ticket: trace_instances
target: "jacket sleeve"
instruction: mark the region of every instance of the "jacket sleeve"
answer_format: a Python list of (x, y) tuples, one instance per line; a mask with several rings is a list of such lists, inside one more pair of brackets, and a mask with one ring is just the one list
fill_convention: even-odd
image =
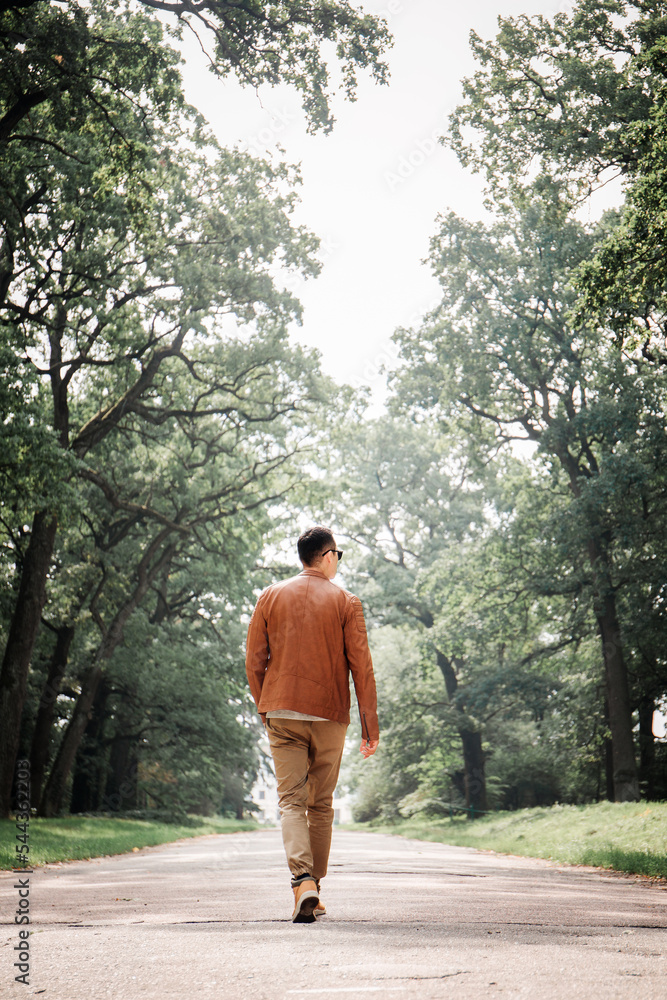
[[(264, 616), (262, 604), (263, 604), (261, 595), (251, 617), (248, 630), (246, 646), (246, 673), (251, 693), (256, 705), (258, 706), (270, 656), (267, 622)], [(264, 723), (266, 715), (259, 713)]]
[(352, 676), (360, 715), (362, 738), (373, 740), (379, 739), (379, 728), (377, 712), (377, 695), (371, 655), (369, 647), (363, 610), (360, 600), (352, 594), (344, 627), (345, 651)]

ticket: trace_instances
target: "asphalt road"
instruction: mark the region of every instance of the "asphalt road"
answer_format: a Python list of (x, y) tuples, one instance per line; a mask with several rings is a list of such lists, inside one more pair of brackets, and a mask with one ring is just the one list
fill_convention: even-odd
[(291, 924), (292, 897), (278, 830), (188, 840), (111, 858), (47, 866), (30, 876), (30, 985), (13, 982), (19, 928), (13, 924), (18, 895), (11, 873), (1, 873), (0, 997), (40, 996), (48, 1000), (210, 1000), (299, 1000), (356, 997), (421, 998), (530, 998), (534, 1000), (661, 1000), (667, 996), (667, 894), (665, 888), (598, 871), (366, 833), (335, 832), (329, 877), (323, 882), (323, 898), (329, 913), (314, 924)]

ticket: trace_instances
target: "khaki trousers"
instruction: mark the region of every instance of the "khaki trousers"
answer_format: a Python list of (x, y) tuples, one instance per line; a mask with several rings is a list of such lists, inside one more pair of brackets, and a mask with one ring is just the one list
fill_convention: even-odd
[(347, 727), (347, 723), (268, 718), (266, 725), (277, 781), (283, 841), (289, 868), (294, 878), (307, 873), (317, 880), (326, 876), (331, 842), (334, 813), (332, 802), (338, 778)]

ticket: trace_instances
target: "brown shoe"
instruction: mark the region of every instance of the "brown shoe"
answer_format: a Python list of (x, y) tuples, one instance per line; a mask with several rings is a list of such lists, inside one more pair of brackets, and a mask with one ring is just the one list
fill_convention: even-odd
[(315, 917), (314, 912), (319, 902), (316, 884), (313, 879), (305, 879), (293, 888), (295, 900), (295, 907), (292, 916), (292, 922), (303, 922), (310, 923), (315, 921)]
[[(322, 902), (321, 897), (314, 911), (315, 918), (326, 914), (326, 907)], [(321, 890), (320, 880), (315, 879), (318, 896), (320, 896)]]

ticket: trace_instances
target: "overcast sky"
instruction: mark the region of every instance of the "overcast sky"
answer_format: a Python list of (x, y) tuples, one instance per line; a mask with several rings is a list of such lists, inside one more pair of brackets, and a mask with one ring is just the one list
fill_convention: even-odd
[(321, 276), (293, 288), (305, 307), (304, 324), (293, 331), (296, 340), (321, 350), (323, 369), (340, 382), (370, 385), (378, 402), (383, 397), (383, 380), (377, 369), (396, 355), (390, 337), (397, 326), (410, 324), (437, 302), (438, 285), (421, 260), (426, 256), (437, 213), (451, 209), (470, 219), (483, 216), (481, 178), (462, 170), (454, 154), (434, 141), (445, 131), (448, 115), (461, 98), (461, 79), (475, 69), (467, 40), (472, 29), (486, 39), (496, 36), (498, 15), (546, 14), (571, 8), (571, 4), (557, 0), (474, 0), (462, 4), (438, 0), (365, 0), (363, 10), (385, 16), (396, 43), (388, 55), (391, 71), (390, 86), (379, 87), (363, 75), (356, 103), (335, 102), (336, 126), (331, 136), (307, 135), (298, 95), (286, 88), (263, 90), (259, 96), (232, 81), (218, 82), (207, 72), (200, 52), (193, 46), (186, 46), (185, 86), (189, 100), (201, 110), (224, 145), (238, 144), (260, 155), (282, 146), (287, 162), (302, 163), (303, 185), (297, 219), (321, 237), (324, 266)]

